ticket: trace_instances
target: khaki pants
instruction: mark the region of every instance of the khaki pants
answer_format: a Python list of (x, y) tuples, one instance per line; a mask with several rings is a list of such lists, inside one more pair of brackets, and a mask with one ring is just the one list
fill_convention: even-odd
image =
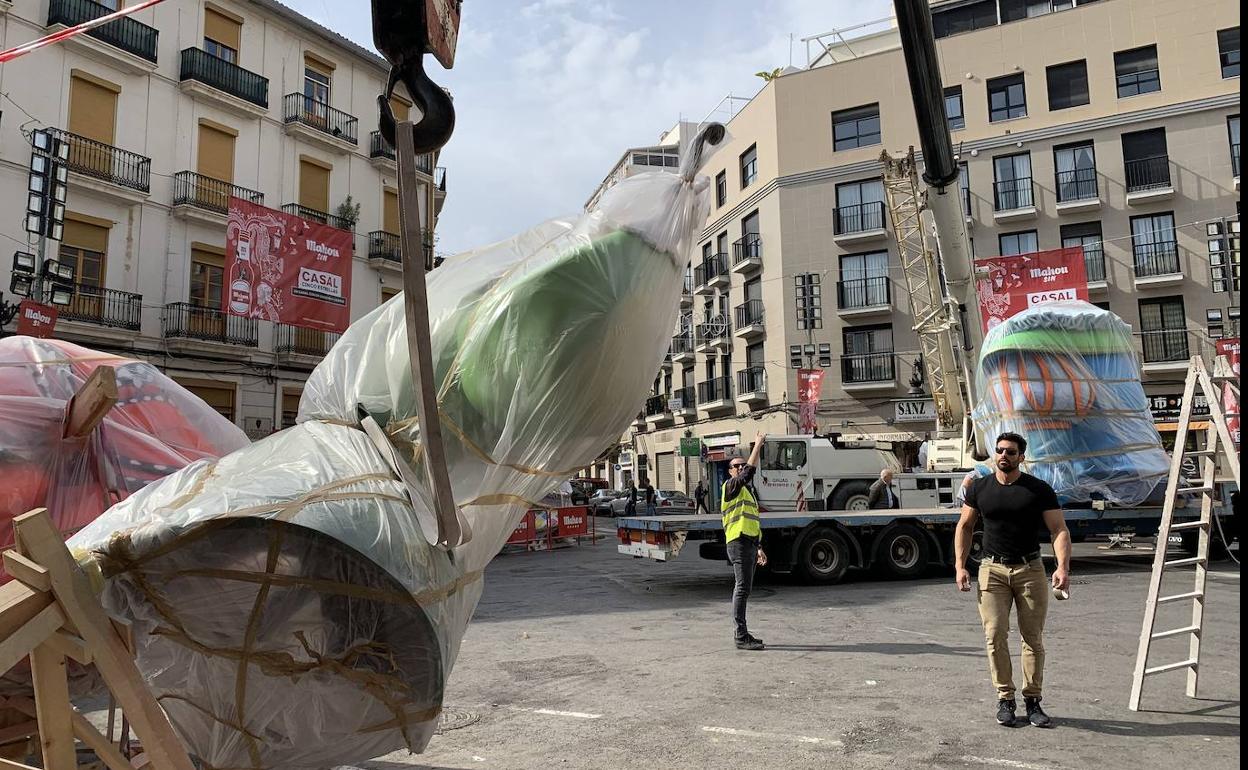
[(1042, 637), (1049, 599), (1049, 585), (1042, 561), (1037, 559), (1025, 565), (1011, 566), (984, 562), (979, 567), (977, 601), (985, 632), (991, 675), (1000, 700), (1013, 700), (1015, 696), (1012, 663), (1009, 647), (1010, 615), (1012, 606), (1017, 604), (1019, 629), (1022, 639), (1022, 654), (1024, 685), (1022, 692), (1024, 697), (1040, 697), (1042, 688), (1045, 654)]

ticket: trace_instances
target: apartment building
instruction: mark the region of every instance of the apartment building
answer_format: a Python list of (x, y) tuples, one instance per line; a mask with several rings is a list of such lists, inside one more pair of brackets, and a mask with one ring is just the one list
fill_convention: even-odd
[[(0, 232), (15, 250), (36, 252), (39, 243), (23, 229), (32, 130), (46, 128), (69, 145), (69, 178), (63, 238), (46, 242), (46, 257), (74, 265), (77, 285), (73, 303), (61, 309), (55, 337), (152, 361), (255, 437), (292, 424), (304, 380), (337, 335), (222, 314), (227, 200), (235, 196), (353, 232), (351, 319), (358, 319), (401, 289), (396, 155), (377, 131), (376, 97), (383, 91), (388, 67), (382, 58), (272, 0), (171, 0), (0, 66), (0, 89), (8, 94), (0, 111), (0, 210), (17, 213), (0, 219)], [(17, 0), (0, 4), (4, 48), (107, 14), (118, 7), (119, 0)], [(446, 193), (445, 172), (428, 155), (419, 160), (422, 184), (420, 215), (428, 244)], [(412, 106), (401, 94), (392, 103), (402, 119)]]
[[(1159, 428), (1172, 430), (1173, 396), (1180, 393), (1189, 355), (1212, 353), (1214, 338), (1238, 335), (1239, 294), (1213, 291), (1205, 224), (1239, 214), (1239, 10), (1231, 0), (961, 0), (931, 3), (950, 127), (962, 170), (962, 196), (975, 257), (1007, 255), (1082, 244), (1093, 301), (1122, 317), (1135, 329), (1147, 393), (1156, 398)], [(658, 484), (691, 488), (698, 471), (679, 473), (679, 440), (696, 435), (710, 452), (704, 469), (720, 481), (717, 460), (748, 444), (756, 430), (795, 431), (797, 367), (814, 365), (826, 368), (817, 430), (875, 438), (907, 460), (934, 425), (930, 403), (913, 385), (919, 349), (882, 186), (881, 149), (898, 155), (919, 141), (898, 33), (886, 22), (861, 40), (834, 36), (812, 56), (808, 68), (772, 79), (729, 123), (729, 141), (711, 155), (702, 171), (713, 178), (713, 208), (692, 260), (682, 300), (683, 318), (653, 393), (632, 428), (638, 462), (657, 470)], [(798, 325), (798, 296), (819, 296), (820, 318)]]

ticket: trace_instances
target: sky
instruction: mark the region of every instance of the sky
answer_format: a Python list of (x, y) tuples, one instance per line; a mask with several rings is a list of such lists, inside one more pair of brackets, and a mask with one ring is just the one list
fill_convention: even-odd
[[(457, 127), (438, 164), (447, 168), (448, 197), (438, 224), (438, 253), (451, 254), (504, 239), (552, 217), (576, 214), (627, 147), (651, 145), (680, 119), (704, 120), (727, 94), (751, 98), (764, 84), (754, 73), (788, 65), (804, 66), (806, 45), (799, 38), (890, 16), (890, 0), (465, 0), (455, 67), (447, 72), (428, 56), (426, 67), (435, 82), (450, 89), (455, 98)], [(369, 0), (280, 0), (287, 5), (369, 49), (372, 40)]]

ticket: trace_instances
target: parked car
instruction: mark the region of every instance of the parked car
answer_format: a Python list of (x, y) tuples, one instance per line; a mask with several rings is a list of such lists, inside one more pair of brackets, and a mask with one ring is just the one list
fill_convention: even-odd
[(599, 489), (593, 493), (590, 497), (587, 504), (591, 515), (610, 515), (611, 511), (610, 506), (612, 501), (616, 499), (621, 493), (619, 490), (605, 489)]
[[(695, 506), (695, 501), (683, 492), (671, 490), (656, 490), (656, 506), (660, 515), (667, 514), (684, 514), (693, 513)], [(627, 492), (623, 492), (620, 497), (610, 503), (611, 517), (617, 517), (626, 515), (626, 509), (629, 499)], [(636, 515), (646, 515), (644, 490), (638, 488), (637, 507)]]
[(571, 500), (573, 505), (589, 505), (591, 499), (597, 492), (606, 488), (607, 484), (605, 480), (597, 478), (575, 478), (569, 481), (573, 489)]

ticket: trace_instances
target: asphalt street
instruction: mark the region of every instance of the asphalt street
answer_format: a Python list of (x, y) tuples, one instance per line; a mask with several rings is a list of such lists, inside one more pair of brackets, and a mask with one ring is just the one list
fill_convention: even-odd
[[(1218, 562), (1209, 579), (1199, 699), (1185, 698), (1183, 671), (1149, 678), (1141, 713), (1126, 709), (1152, 556), (1147, 540), (1124, 552), (1093, 542), (1075, 545), (1071, 600), (1049, 607), (1044, 705), (1057, 724), (1053, 729), (999, 727), (974, 594), (960, 594), (941, 570), (919, 580), (896, 582), (860, 574), (837, 586), (809, 587), (784, 576), (762, 577), (750, 606), (751, 631), (768, 643), (765, 652), (736, 651), (732, 643), (729, 601), (733, 581), (726, 565), (699, 559), (694, 548), (666, 565), (617, 555), (613, 539), (550, 552), (504, 553), (488, 568), (485, 592), (449, 683), (443, 729), (422, 756), (400, 752), (360, 765), (369, 770), (498, 768), (512, 770), (559, 768), (1027, 768), (1238, 768), (1240, 751), (1239, 570), (1232, 562)], [(1186, 658), (1184, 638), (1159, 641), (1152, 665)], [(1190, 606), (1162, 608), (1157, 630), (1188, 625)], [(1191, 572), (1167, 577), (1169, 592), (1191, 591)]]

